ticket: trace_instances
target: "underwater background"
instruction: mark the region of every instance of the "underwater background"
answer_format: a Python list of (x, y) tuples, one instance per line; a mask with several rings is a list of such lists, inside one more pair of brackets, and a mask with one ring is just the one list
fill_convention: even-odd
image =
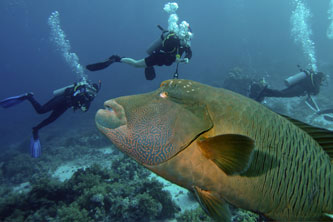
[[(269, 1), (265, 0), (218, 0), (204, 1), (180, 0), (177, 13), (180, 21), (186, 20), (190, 25), (194, 34), (192, 45), (193, 56), (189, 64), (180, 64), (179, 69), (180, 78), (189, 79), (220, 87), (231, 72), (257, 79), (264, 78), (273, 88), (284, 88), (283, 79), (298, 72), (297, 64), (305, 68), (314, 65), (328, 76), (326, 85), (316, 98), (320, 108), (333, 108), (332, 96), (333, 56), (333, 39), (329, 38), (329, 28), (332, 22), (329, 11), (332, 6), (329, 0), (292, 0)], [(35, 0), (31, 1), (17, 0), (1, 0), (0, 5), (0, 99), (28, 92), (33, 92), (37, 100), (43, 103), (51, 99), (53, 90), (69, 85), (80, 79), (64, 56), (61, 48), (51, 38), (52, 28), (47, 21), (54, 11), (58, 11), (61, 26), (71, 47), (69, 51), (76, 54), (81, 66), (104, 60), (114, 54), (139, 59), (147, 56), (146, 49), (161, 33), (157, 25), (167, 28), (168, 15), (162, 8), (169, 1), (155, 0), (128, 0), (124, 1), (106, 0), (92, 1), (88, 0)], [(87, 113), (69, 110), (57, 120), (40, 131), (40, 135), (43, 151), (41, 159), (31, 159), (29, 155), (29, 145), (32, 128), (50, 114), (38, 115), (27, 101), (13, 108), (0, 110), (0, 172), (2, 187), (1, 198), (5, 198), (4, 191), (28, 181), (32, 184), (44, 177), (39, 178), (38, 174), (45, 176), (54, 174), (67, 161), (77, 161), (72, 173), (82, 166), (86, 167), (94, 163), (102, 163), (103, 167), (116, 158), (119, 163), (124, 157), (112, 148), (111, 144), (96, 130), (94, 119), (97, 109), (102, 108), (104, 101), (115, 97), (152, 91), (159, 87), (161, 81), (172, 78), (176, 65), (156, 68), (157, 77), (152, 81), (145, 80), (144, 71), (122, 64), (115, 64), (99, 72), (84, 71), (84, 75), (93, 82), (102, 81), (102, 88)], [(283, 113), (308, 122), (313, 112), (304, 105), (304, 98), (268, 100), (267, 105)], [(295, 17), (295, 4), (302, 2), (310, 14), (304, 19), (299, 15)], [(311, 124), (332, 129), (332, 123), (319, 119)], [(102, 172), (96, 165), (97, 170), (89, 172)], [(117, 217), (122, 218), (121, 212)], [(111, 150), (105, 152), (106, 147)], [(106, 178), (113, 177), (107, 174)]]
[[(70, 84), (77, 80), (75, 75), (55, 45), (50, 39), (50, 27), (47, 21), (52, 12), (59, 11), (61, 25), (71, 45), (71, 51), (78, 55), (80, 64), (85, 65), (105, 59), (114, 54), (136, 58), (145, 58), (146, 50), (152, 41), (159, 37), (161, 31), (155, 26), (159, 24), (166, 28), (168, 16), (162, 9), (166, 1), (108, 1), (100, 0), (96, 2), (82, 0), (62, 1), (34, 0), (36, 1), (3, 0), (0, 4), (1, 38), (0, 97), (4, 98), (26, 92), (32, 91), (41, 103), (51, 97), (54, 90)], [(221, 84), (230, 69), (237, 66), (249, 72), (268, 77), (267, 81), (276, 85), (283, 84), (283, 78), (298, 72), (297, 63), (305, 68), (308, 63), (300, 45), (295, 43), (291, 31), (291, 23), (290, 19), (293, 8), (292, 1), (272, 1), (256, 0), (251, 2), (238, 0), (234, 1), (210, 1), (206, 3), (184, 0), (179, 2), (178, 14), (180, 19), (189, 22), (194, 34), (192, 42), (193, 57), (189, 65), (181, 65), (179, 69), (180, 77), (208, 83)], [(93, 128), (94, 110), (102, 106), (103, 102), (110, 98), (123, 95), (140, 93), (156, 89), (163, 80), (171, 78), (175, 70), (175, 65), (168, 67), (157, 67), (157, 78), (151, 82), (145, 80), (143, 70), (116, 63), (114, 66), (96, 73), (85, 72), (92, 81), (101, 80), (103, 87), (88, 113), (73, 112), (69, 111), (54, 123), (42, 130), (41, 135), (51, 128), (58, 127), (64, 130), (89, 122)], [(313, 14), (308, 24), (312, 29), (312, 39), (315, 45), (319, 69), (329, 74), (331, 66), (333, 45), (331, 40), (326, 37), (326, 30), (330, 23), (327, 12), (330, 1), (305, 1)], [(31, 127), (44, 117), (35, 114), (29, 103), (24, 103), (17, 107), (1, 111), (1, 144), (6, 144), (29, 137)], [(69, 119), (76, 122), (69, 127), (67, 123)]]

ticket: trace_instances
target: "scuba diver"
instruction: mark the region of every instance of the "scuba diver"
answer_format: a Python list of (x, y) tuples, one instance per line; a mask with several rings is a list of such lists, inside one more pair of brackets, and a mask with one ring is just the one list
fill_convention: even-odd
[[(95, 71), (104, 69), (113, 63), (116, 62), (124, 63), (138, 68), (145, 68), (145, 76), (147, 80), (153, 80), (156, 76), (154, 68), (155, 65), (160, 66), (169, 66), (176, 62), (177, 62), (177, 69), (179, 63), (183, 62), (183, 63), (187, 64), (192, 57), (192, 51), (190, 45), (191, 45), (192, 31), (188, 23), (184, 21), (180, 24), (180, 31), (177, 32), (164, 30), (159, 24), (158, 27), (162, 32), (161, 36), (154, 42), (153, 42), (146, 52), (150, 55), (143, 59), (137, 60), (131, 58), (125, 57), (121, 57), (117, 55), (113, 55), (108, 59), (106, 61), (88, 65), (87, 64), (86, 68), (91, 71)], [(182, 60), (182, 56), (185, 52), (184, 58)]]
[(257, 82), (251, 84), (250, 89), (249, 97), (259, 102), (263, 101), (265, 97), (290, 97), (303, 96), (308, 95), (306, 102), (309, 107), (315, 111), (320, 111), (316, 103), (311, 96), (316, 95), (320, 92), (320, 88), (326, 78), (324, 73), (320, 72), (316, 72), (311, 69), (301, 69), (300, 67), (300, 72), (286, 79), (285, 78), (285, 82), (286, 88), (281, 90), (272, 89), (268, 88), (267, 84), (263, 83)]
[(101, 83), (99, 80), (99, 84), (91, 84), (85, 81), (81, 81), (54, 91), (54, 97), (47, 102), (42, 106), (34, 97), (34, 93), (27, 93), (12, 97), (7, 98), (1, 101), (0, 102), (0, 106), (4, 108), (8, 108), (15, 105), (27, 100), (31, 103), (35, 110), (38, 114), (42, 114), (53, 111), (52, 112), (49, 117), (44, 120), (34, 127), (32, 129), (32, 136), (30, 146), (30, 152), (32, 157), (35, 158), (39, 157), (41, 154), (41, 146), (39, 138), (39, 130), (44, 127), (53, 122), (61, 116), (68, 108), (72, 107), (74, 111), (79, 109), (84, 112), (88, 111), (91, 103), (99, 91), (101, 87)]

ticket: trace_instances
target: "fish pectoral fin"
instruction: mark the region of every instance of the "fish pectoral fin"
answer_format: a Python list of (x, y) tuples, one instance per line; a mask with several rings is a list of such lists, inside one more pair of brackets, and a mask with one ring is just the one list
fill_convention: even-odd
[(255, 146), (254, 141), (250, 138), (246, 136), (235, 134), (223, 134), (225, 135), (220, 135), (201, 140), (198, 143), (201, 149), (204, 156), (209, 159), (213, 161), (218, 167), (224, 171), (227, 175), (238, 174), (245, 172), (248, 168), (250, 164), (251, 160), (252, 152)]
[(231, 221), (231, 215), (229, 207), (227, 203), (223, 200), (217, 197), (212, 192), (204, 190), (196, 186), (193, 186), (193, 189), (198, 200), (201, 206), (207, 214), (213, 218), (215, 220), (221, 222), (227, 222)]

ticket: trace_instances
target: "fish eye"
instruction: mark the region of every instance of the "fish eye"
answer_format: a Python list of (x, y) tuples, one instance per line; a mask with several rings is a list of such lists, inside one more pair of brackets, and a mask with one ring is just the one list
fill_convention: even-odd
[(109, 106), (105, 106), (105, 109), (111, 112), (114, 112), (114, 109), (113, 108)]
[(161, 98), (167, 98), (168, 97), (168, 93), (166, 92), (161, 92), (160, 95)]

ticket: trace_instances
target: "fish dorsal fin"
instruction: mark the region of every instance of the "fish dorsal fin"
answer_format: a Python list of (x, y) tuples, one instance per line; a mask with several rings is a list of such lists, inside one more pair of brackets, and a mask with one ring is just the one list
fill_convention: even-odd
[(317, 127), (312, 126), (308, 124), (292, 118), (282, 115), (284, 117), (294, 124), (295, 125), (300, 128), (307, 133), (315, 140), (316, 140), (323, 149), (329, 156), (331, 160), (332, 163), (333, 159), (333, 132), (329, 130)]
[(228, 204), (223, 200), (215, 196), (212, 192), (204, 190), (196, 186), (194, 186), (194, 191), (197, 198), (201, 206), (207, 214), (213, 218), (215, 220), (221, 222), (227, 222), (231, 221), (231, 215)]
[(228, 175), (230, 175), (244, 172), (248, 169), (251, 158), (251, 154), (254, 148), (254, 141), (246, 136), (235, 134), (224, 134), (200, 140), (198, 143), (205, 157), (211, 160), (221, 169)]

